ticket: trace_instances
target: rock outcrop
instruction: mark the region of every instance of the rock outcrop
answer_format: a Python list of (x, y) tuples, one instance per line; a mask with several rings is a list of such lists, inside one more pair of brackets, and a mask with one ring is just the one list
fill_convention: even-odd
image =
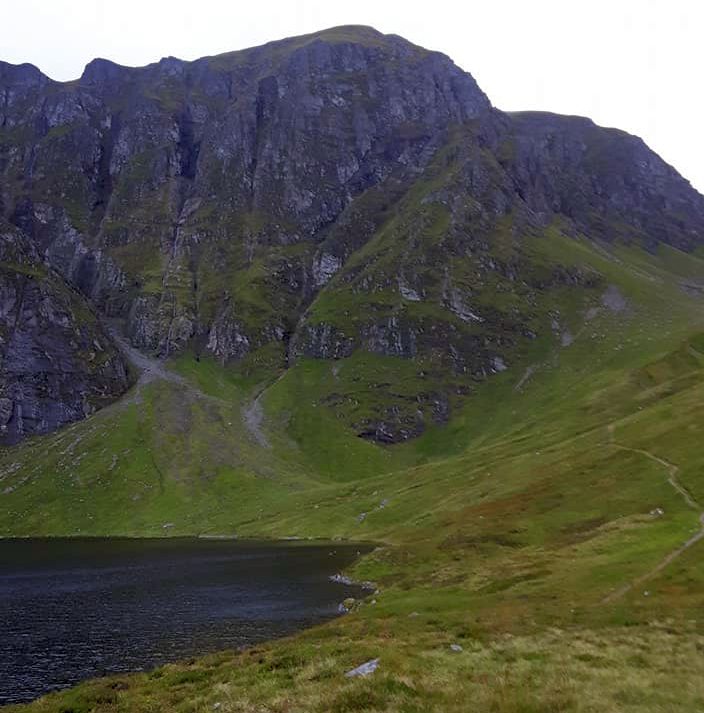
[(42, 264), (32, 247), (18, 231), (0, 224), (0, 443), (13, 444), (28, 435), (49, 432), (64, 424), (81, 418), (112, 401), (125, 391), (129, 381), (126, 365), (84, 298)]

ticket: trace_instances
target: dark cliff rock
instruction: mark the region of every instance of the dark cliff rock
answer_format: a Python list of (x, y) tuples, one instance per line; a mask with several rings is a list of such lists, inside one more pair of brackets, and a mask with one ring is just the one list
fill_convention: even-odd
[(66, 423), (82, 418), (117, 398), (128, 386), (127, 367), (85, 300), (41, 263), (32, 247), (18, 231), (0, 224), (0, 443), (13, 443), (28, 435), (49, 432)]
[(510, 114), (511, 159), (505, 164), (521, 196), (534, 211), (543, 214), (560, 214), (572, 220), (576, 227), (592, 237), (613, 241), (617, 239), (635, 240), (652, 247), (662, 242), (689, 251), (701, 244), (704, 200), (675, 170), (649, 149), (641, 139), (616, 129), (604, 129), (586, 118), (562, 116), (541, 112), (524, 112)]
[[(580, 275), (570, 265), (535, 266), (529, 241), (557, 223), (568, 233), (596, 239), (634, 241), (650, 249), (662, 242), (690, 251), (704, 240), (704, 198), (638, 139), (579, 118), (538, 113), (504, 114), (494, 109), (473, 78), (443, 55), (365, 27), (343, 27), (188, 63), (171, 57), (143, 68), (127, 68), (99, 58), (89, 64), (79, 81), (53, 83), (33, 66), (0, 64), (0, 213), (24, 232), (37, 256), (107, 316), (124, 318), (133, 345), (163, 356), (193, 344), (224, 363), (246, 359), (263, 347), (275, 345), (284, 364), (302, 358), (345, 359), (358, 350), (415, 361), (429, 360), (443, 373), (479, 381), (510, 362), (515, 349), (549, 327), (541, 308), (542, 293), (565, 286), (599, 288), (599, 275)], [(361, 435), (387, 441), (405, 438), (422, 431), (426, 418), (393, 395), (379, 418), (353, 424)], [(447, 419), (456, 383), (442, 385), (443, 375), (429, 389), (420, 390), (410, 400), (442, 403), (435, 420)]]

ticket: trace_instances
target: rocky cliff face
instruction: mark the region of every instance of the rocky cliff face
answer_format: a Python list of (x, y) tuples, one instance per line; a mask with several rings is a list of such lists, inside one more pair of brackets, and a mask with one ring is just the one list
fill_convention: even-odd
[(518, 192), (536, 214), (549, 217), (556, 214), (567, 217), (578, 229), (590, 237), (608, 240), (636, 240), (651, 248), (662, 242), (686, 250), (692, 250), (702, 242), (702, 197), (675, 170), (649, 149), (641, 139), (616, 129), (605, 129), (584, 118), (560, 116), (541, 112), (523, 112), (509, 115), (511, 155), (506, 166), (514, 181)]
[(126, 365), (99, 324), (93, 311), (81, 296), (44, 265), (31, 245), (18, 231), (0, 223), (0, 443), (11, 444), (28, 435), (49, 432), (64, 424), (81, 418), (116, 399), (129, 385)]
[[(244, 361), (266, 351), (273, 370), (301, 358), (342, 359), (360, 352), (415, 361), (426, 384), (403, 396), (392, 386), (377, 413), (349, 423), (362, 435), (390, 442), (416, 434), (429, 422), (446, 420), (453, 395), (467, 393), (473, 382), (505, 368), (520, 345), (549, 327), (541, 306), (550, 290), (567, 286), (598, 287), (598, 276), (580, 274), (566, 265), (536, 265), (530, 243), (552, 226), (596, 239), (636, 241), (650, 248), (662, 242), (690, 251), (704, 240), (704, 199), (637, 138), (576, 118), (533, 113), (509, 115), (496, 111), (474, 81), (446, 57), (368, 28), (345, 27), (188, 63), (172, 58), (134, 70), (98, 58), (76, 82), (55, 83), (30, 66), (0, 65), (0, 213), (20, 231), (39, 260), (77, 290), (103, 315), (123, 318), (134, 346), (164, 356), (191, 345), (224, 363)], [(106, 399), (122, 377), (105, 385)]]

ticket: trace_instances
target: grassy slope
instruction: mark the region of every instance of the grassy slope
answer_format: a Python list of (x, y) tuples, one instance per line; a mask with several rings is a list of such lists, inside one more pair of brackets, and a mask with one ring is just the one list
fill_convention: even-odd
[[(330, 380), (373, 379), (394, 363), (359, 356), (338, 363), (301, 361), (263, 395), (271, 449), (261, 447), (243, 425), (240, 412), (258, 390), (256, 372), (245, 379), (185, 356), (175, 365), (201, 393), (165, 381), (148, 385), (127, 404), (119, 404), (48, 439), (38, 439), (1, 456), (3, 503), (0, 533), (237, 533), (242, 535), (364, 538), (387, 543), (356, 565), (354, 575), (379, 582), (380, 592), (346, 617), (292, 638), (238, 654), (226, 653), (145, 674), (95, 681), (27, 706), (28, 711), (208, 711), (277, 711), (436, 710), (539, 711), (700, 710), (704, 704), (704, 632), (699, 621), (704, 581), (698, 562), (702, 545), (694, 545), (660, 573), (607, 604), (603, 598), (650, 570), (698, 530), (698, 514), (668, 482), (668, 469), (639, 450), (678, 465), (678, 482), (704, 504), (699, 410), (704, 396), (704, 343), (700, 301), (681, 288), (704, 278), (701, 260), (668, 249), (655, 256), (627, 247), (606, 251), (562, 238), (537, 244), (541, 256), (594, 266), (628, 299), (619, 312), (597, 303), (563, 305), (563, 316), (576, 340), (564, 349), (548, 336), (535, 341), (524, 361), (484, 384), (447, 428), (432, 429), (416, 441), (386, 450), (355, 438), (318, 403)], [(366, 680), (345, 680), (345, 669), (380, 656), (381, 670)], [(463, 645), (460, 654), (448, 649), (453, 641)]]

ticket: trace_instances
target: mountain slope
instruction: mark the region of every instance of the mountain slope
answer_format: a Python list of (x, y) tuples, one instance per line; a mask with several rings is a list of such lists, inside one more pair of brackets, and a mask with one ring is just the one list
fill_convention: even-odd
[[(30, 66), (0, 65), (0, 209), (11, 226), (0, 232), (0, 300), (21, 284), (32, 286), (23, 334), (55, 359), (71, 361), (71, 394), (116, 401), (79, 422), (0, 450), (0, 535), (195, 535), (365, 539), (379, 544), (350, 574), (377, 582), (379, 590), (341, 619), (284, 641), (80, 686), (13, 710), (130, 711), (467, 711), (467, 706), (495, 713), (698, 710), (703, 699), (701, 606), (704, 582), (698, 562), (704, 506), (703, 458), (698, 445), (704, 389), (704, 199), (638, 139), (580, 118), (539, 113), (503, 114), (450, 59), (367, 28), (345, 27), (189, 63), (171, 58), (134, 70), (96, 59), (78, 81), (58, 85)], [(29, 383), (49, 384), (35, 410), (46, 414), (68, 398), (62, 371), (33, 369)], [(16, 364), (22, 352), (6, 337), (9, 311), (0, 319), (2, 364)], [(367, 679), (347, 679), (344, 672), (375, 657), (381, 668)], [(41, 307), (48, 300), (65, 319), (46, 325)], [(140, 377), (120, 399), (128, 359)], [(106, 334), (95, 314), (113, 319), (125, 335)], [(2, 367), (0, 375), (13, 388), (28, 376)], [(91, 340), (99, 341), (103, 356), (89, 358)], [(76, 399), (62, 413), (81, 419)], [(12, 415), (4, 424), (19, 439)]]
[[(247, 374), (259, 368), (270, 379), (302, 357), (341, 359), (359, 351), (411, 362), (383, 388), (383, 404), (356, 412), (358, 396), (335, 390), (327, 404), (356, 434), (381, 443), (416, 437), (432, 424), (443, 423), (480, 382), (521, 358), (535, 338), (552, 333), (555, 300), (567, 285), (587, 301), (606, 288), (595, 273), (580, 274), (554, 256), (536, 262), (534, 244), (558, 232), (608, 241), (633, 241), (652, 250), (664, 243), (690, 252), (702, 243), (704, 199), (638, 139), (581, 119), (534, 113), (507, 115), (495, 110), (473, 80), (446, 57), (368, 28), (344, 27), (193, 62), (170, 59), (132, 70), (101, 59), (90, 62), (80, 80), (59, 85), (28, 65), (1, 67), (0, 164), (2, 214), (26, 234), (46, 262), (109, 317), (121, 319), (132, 345), (162, 357), (191, 348)], [(362, 400), (374, 401), (374, 388)]]
[[(328, 382), (381, 378), (398, 363), (365, 362), (363, 353), (335, 363), (303, 358), (261, 396), (266, 446), (248, 428), (244, 418), (258, 389), (210, 360), (183, 356), (171, 362), (186, 384), (158, 377), (139, 386), (128, 398), (52, 436), (31, 440), (6, 452), (0, 462), (5, 534), (198, 534), (254, 536), (341, 537), (376, 541), (380, 546), (356, 566), (353, 576), (377, 582), (378, 592), (341, 619), (298, 636), (240, 653), (225, 653), (132, 676), (101, 679), (11, 710), (149, 711), (158, 709), (248, 711), (465, 710), (468, 699), (481, 711), (558, 710), (565, 711), (696, 710), (702, 693), (700, 609), (703, 585), (696, 544), (681, 550), (699, 531), (704, 489), (701, 453), (697, 447), (704, 382), (701, 298), (692, 290), (704, 276), (700, 259), (666, 247), (653, 254), (638, 248), (595, 246), (591, 241), (562, 237), (550, 242), (576, 265), (598, 271), (609, 285), (585, 314), (561, 321), (564, 343), (538, 339), (527, 358), (482, 384), (446, 427), (430, 428), (420, 437), (387, 449), (360, 439), (329, 416), (318, 399)], [(343, 673), (370, 658), (380, 658), (381, 668), (367, 680), (348, 680)]]

